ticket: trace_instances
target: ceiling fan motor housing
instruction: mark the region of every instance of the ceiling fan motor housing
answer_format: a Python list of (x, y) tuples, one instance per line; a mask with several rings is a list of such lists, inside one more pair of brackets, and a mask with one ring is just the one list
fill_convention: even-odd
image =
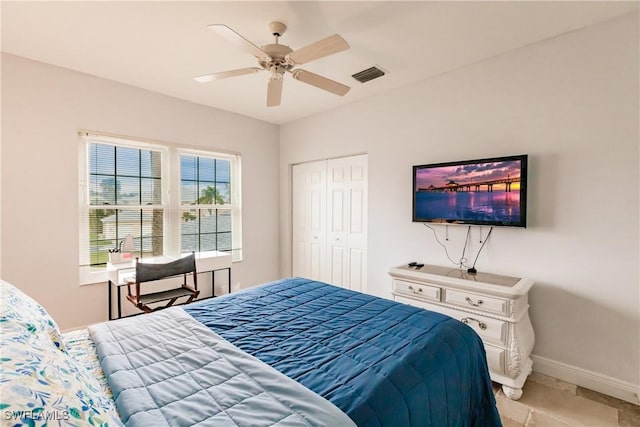
[(269, 55), (269, 58), (259, 58), (258, 62), (262, 67), (266, 69), (270, 69), (272, 65), (277, 65), (287, 70), (293, 69), (293, 65), (288, 63), (285, 58), (289, 53), (293, 51), (292, 49), (285, 45), (277, 44), (267, 44), (269, 45), (260, 46), (262, 50)]

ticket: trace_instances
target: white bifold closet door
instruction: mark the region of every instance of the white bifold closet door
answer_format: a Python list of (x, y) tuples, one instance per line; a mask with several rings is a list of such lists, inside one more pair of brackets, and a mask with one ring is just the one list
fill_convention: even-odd
[(294, 276), (300, 276), (322, 281), (353, 290), (366, 291), (367, 205), (367, 155), (360, 155), (301, 164), (293, 166), (293, 193), (292, 197), (293, 213), (292, 223), (293, 229), (292, 272)]

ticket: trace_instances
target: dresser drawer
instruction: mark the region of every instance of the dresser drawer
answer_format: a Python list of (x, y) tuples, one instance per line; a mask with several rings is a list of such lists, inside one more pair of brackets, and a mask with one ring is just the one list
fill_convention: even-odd
[(485, 348), (487, 361), (488, 366), (491, 373), (496, 373), (501, 375), (505, 375), (505, 354), (506, 350), (503, 348), (495, 347), (491, 345), (485, 344)]
[(398, 293), (430, 300), (437, 301), (441, 301), (441, 287), (427, 285), (396, 279), (394, 281), (394, 290)]
[(442, 313), (461, 321), (471, 327), (481, 338), (483, 342), (498, 345), (506, 345), (507, 337), (508, 323), (497, 319), (490, 318), (480, 315), (463, 312), (454, 309), (433, 304), (425, 308), (434, 311)]
[[(477, 322), (467, 319), (467, 324), (475, 330), (482, 338), (486, 353), (488, 368), (492, 372), (503, 376), (505, 371), (506, 350), (495, 345), (487, 344), (492, 343), (499, 345), (503, 343), (502, 337), (506, 336), (506, 323), (498, 321), (494, 319), (488, 319), (490, 323), (485, 322), (486, 318), (479, 316), (473, 317), (487, 325), (487, 329), (482, 330)], [(465, 319), (464, 315), (457, 311), (453, 310), (437, 305), (411, 299), (396, 295), (395, 301), (448, 315), (458, 320)], [(499, 340), (496, 338), (502, 336)]]
[(462, 291), (447, 289), (445, 296), (445, 302), (462, 307), (502, 315), (508, 315), (508, 301), (504, 299)]

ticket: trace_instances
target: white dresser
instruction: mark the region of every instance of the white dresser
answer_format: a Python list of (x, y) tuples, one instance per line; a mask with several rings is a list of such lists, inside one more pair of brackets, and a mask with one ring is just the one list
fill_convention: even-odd
[(485, 347), (490, 374), (493, 381), (500, 383), (506, 396), (514, 400), (520, 399), (522, 392), (522, 388), (532, 368), (531, 352), (533, 348), (535, 338), (528, 312), (528, 293), (533, 284), (533, 280), (485, 273), (469, 274), (466, 270), (428, 265), (418, 269), (405, 265), (389, 269), (389, 273), (393, 280), (393, 293), (395, 301), (405, 303), (448, 315), (467, 324), (475, 330), (481, 338)]

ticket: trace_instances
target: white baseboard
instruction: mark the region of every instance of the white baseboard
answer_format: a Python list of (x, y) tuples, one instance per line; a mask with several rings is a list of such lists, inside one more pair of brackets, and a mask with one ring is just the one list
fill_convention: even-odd
[(640, 404), (640, 385), (630, 383), (590, 371), (569, 365), (536, 355), (531, 355), (533, 362), (533, 371), (571, 383), (606, 395), (615, 397), (622, 400), (636, 404)]

